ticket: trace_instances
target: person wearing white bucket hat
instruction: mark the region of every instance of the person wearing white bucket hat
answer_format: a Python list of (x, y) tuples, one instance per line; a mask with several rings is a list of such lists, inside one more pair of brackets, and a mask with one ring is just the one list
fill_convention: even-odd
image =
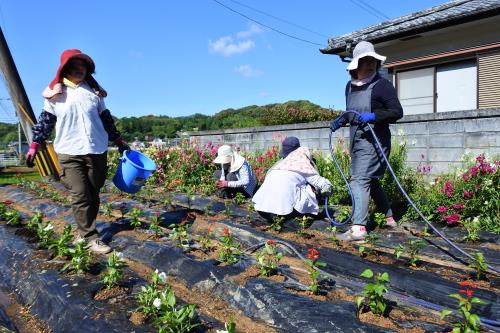
[(216, 159), (212, 162), (220, 165), (220, 169), (214, 172), (214, 177), (217, 181), (216, 185), (219, 190), (218, 192), (218, 196), (224, 198), (234, 198), (237, 192), (242, 193), (245, 197), (250, 198), (253, 196), (257, 183), (257, 181), (252, 169), (246, 159), (235, 151), (228, 145), (223, 145), (218, 148)]
[(61, 181), (70, 192), (72, 199), (72, 208), (76, 224), (77, 234), (76, 240), (84, 239), (87, 243), (87, 248), (96, 253), (111, 253), (111, 248), (100, 239), (96, 229), (95, 221), (99, 210), (100, 201), (99, 196), (100, 189), (104, 185), (107, 173), (107, 158), (108, 142), (113, 141), (118, 147), (120, 153), (130, 149), (116, 128), (110, 112), (105, 106), (104, 99), (107, 95), (106, 91), (99, 85), (92, 75), (95, 69), (95, 63), (89, 56), (76, 49), (71, 49), (61, 52), (60, 64), (55, 77), (43, 92), (44, 106), (37, 123), (33, 127), (33, 141), (26, 156), (27, 165), (31, 167), (38, 150), (48, 138), (55, 127), (55, 134), (54, 147), (59, 161)]
[(341, 117), (332, 122), (332, 129), (335, 130), (350, 122), (350, 153), (351, 157), (350, 182), (355, 202), (353, 217), (353, 226), (346, 232), (338, 236), (339, 240), (348, 241), (363, 240), (367, 234), (366, 226), (369, 218), (369, 199), (372, 197), (378, 209), (385, 214), (388, 228), (396, 226), (387, 196), (380, 184), (379, 180), (384, 174), (386, 167), (382, 157), (376, 147), (374, 139), (366, 125), (373, 124), (373, 128), (382, 146), (384, 154), (388, 157), (391, 149), (391, 135), (389, 124), (394, 123), (403, 116), (403, 110), (392, 83), (380, 76), (377, 71), (385, 61), (386, 57), (376, 53), (372, 43), (365, 41), (360, 41), (354, 49), (352, 60), (347, 67), (351, 77), (345, 89), (347, 111), (356, 111), (359, 115), (350, 114), (347, 118)]

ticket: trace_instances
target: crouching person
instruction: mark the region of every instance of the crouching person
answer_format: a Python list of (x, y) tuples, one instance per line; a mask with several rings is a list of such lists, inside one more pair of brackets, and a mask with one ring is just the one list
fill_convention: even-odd
[(252, 199), (255, 209), (260, 215), (271, 221), (276, 215), (283, 216), (287, 219), (306, 214), (318, 215), (319, 209), (317, 194), (325, 195), (331, 192), (332, 186), (329, 180), (319, 175), (315, 164), (312, 159), (309, 148), (301, 147), (297, 138), (293, 137), (284, 139), (281, 154), (284, 158), (279, 161), (269, 170), (263, 183)]
[(220, 198), (231, 199), (235, 197), (237, 193), (242, 193), (245, 197), (250, 198), (252, 197), (256, 188), (257, 181), (252, 169), (246, 159), (235, 151), (228, 145), (224, 145), (218, 148), (217, 156), (213, 163), (219, 165), (219, 170), (214, 171), (214, 178), (217, 180), (216, 185), (218, 189), (217, 194)]

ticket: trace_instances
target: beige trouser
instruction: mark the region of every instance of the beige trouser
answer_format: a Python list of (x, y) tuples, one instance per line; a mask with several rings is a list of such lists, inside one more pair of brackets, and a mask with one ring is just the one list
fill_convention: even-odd
[(99, 209), (100, 202), (99, 195), (100, 190), (105, 182), (107, 171), (107, 152), (100, 154), (76, 155), (58, 154), (60, 169), (60, 177), (61, 181), (70, 192), (72, 196), (71, 204), (73, 212), (77, 225), (77, 230), (80, 235), (88, 240), (94, 239), (98, 237), (95, 222)]

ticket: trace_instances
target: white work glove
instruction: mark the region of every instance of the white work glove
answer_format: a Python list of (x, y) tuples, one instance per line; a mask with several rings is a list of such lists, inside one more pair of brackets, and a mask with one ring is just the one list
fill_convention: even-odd
[(320, 189), (320, 191), (322, 195), (330, 195), (332, 192), (332, 186), (331, 182), (327, 179), (325, 177), (324, 181), (325, 180)]

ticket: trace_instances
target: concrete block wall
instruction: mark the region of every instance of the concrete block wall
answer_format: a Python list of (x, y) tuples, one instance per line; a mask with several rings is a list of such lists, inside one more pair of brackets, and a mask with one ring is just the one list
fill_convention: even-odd
[[(463, 155), (467, 152), (475, 155), (486, 152), (489, 156), (500, 155), (500, 109), (485, 109), (480, 110), (459, 111), (405, 116), (395, 124), (391, 125), (391, 130), (394, 138), (400, 142), (405, 139), (408, 149), (408, 164), (415, 167), (421, 164), (432, 164), (431, 174), (437, 174), (449, 171), (453, 167), (460, 167)], [(210, 141), (214, 143), (229, 144), (243, 151), (254, 151), (266, 149), (280, 143), (285, 136), (295, 136), (299, 138), (302, 145), (325, 153), (329, 153), (329, 122), (315, 122), (311, 123), (236, 129), (228, 129), (217, 131), (189, 132), (190, 141), (204, 145)], [(344, 139), (347, 145), (349, 132), (348, 128), (344, 128), (334, 133), (334, 143), (340, 138)]]

